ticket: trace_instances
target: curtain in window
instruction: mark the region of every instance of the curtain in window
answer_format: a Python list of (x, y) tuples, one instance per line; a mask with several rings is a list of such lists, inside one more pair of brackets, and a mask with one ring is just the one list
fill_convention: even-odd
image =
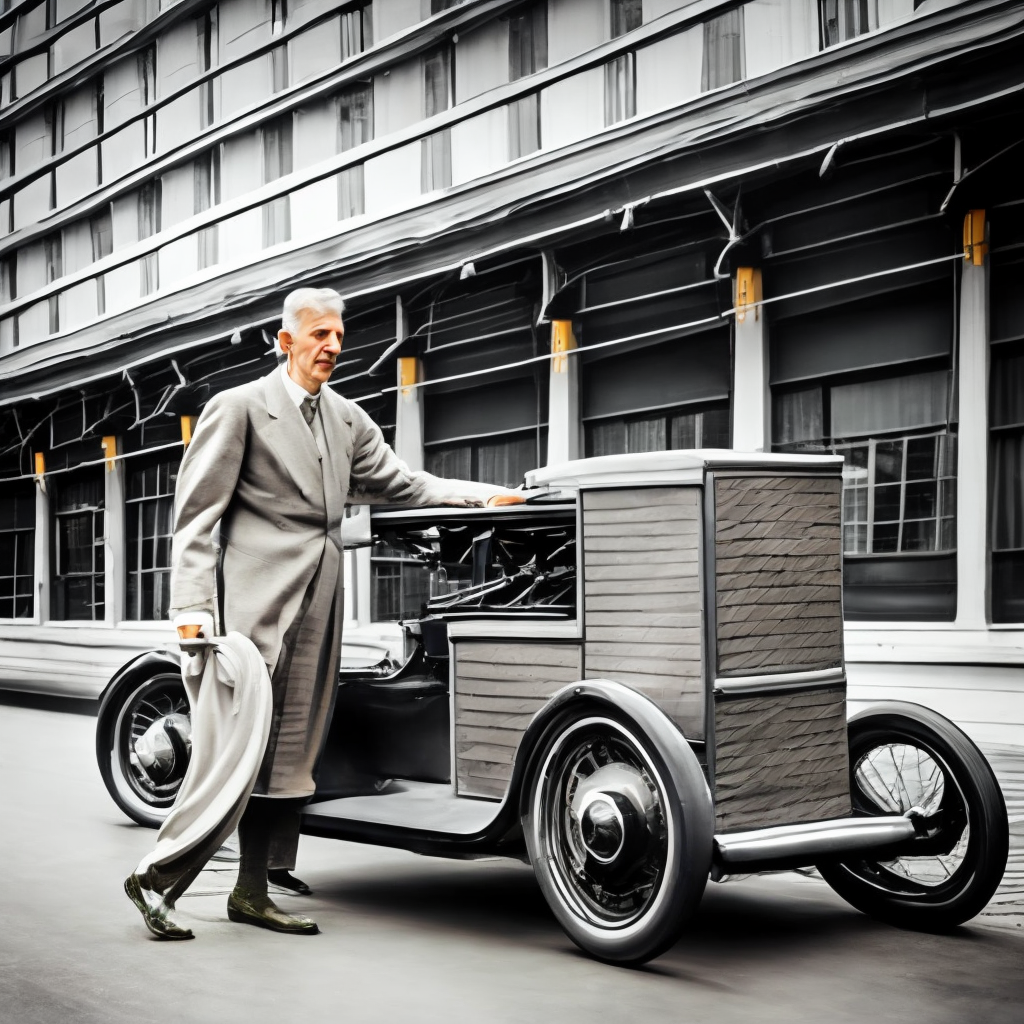
[(876, 381), (837, 386), (831, 389), (831, 419), (830, 436), (836, 439), (943, 425), (947, 422), (949, 382), (949, 372), (944, 370)]
[(817, 387), (777, 396), (773, 404), (773, 436), (777, 444), (790, 444), (798, 442), (811, 442), (822, 443), (825, 436), (823, 426), (822, 388)]
[[(289, 114), (264, 125), (262, 129), (263, 151), (263, 182), (268, 183), (292, 172), (292, 118)], [(290, 240), (291, 233), (289, 196), (285, 195), (263, 205), (263, 246), (267, 247)]]
[(642, 0), (611, 0), (611, 37), (615, 38), (642, 26)]
[(745, 76), (752, 78), (792, 63), (817, 51), (818, 39), (815, 0), (752, 0), (743, 7), (745, 54)]
[(372, 29), (372, 5), (368, 3), (362, 7), (341, 14), (341, 59), (345, 60), (373, 46)]
[(1024, 549), (1024, 354), (993, 359), (991, 380), (992, 468), (993, 475), (991, 508), (992, 524), (992, 544), (994, 550)]
[(520, 13), (513, 13), (509, 18), (509, 80), (514, 81), (547, 68), (548, 52), (547, 23), (547, 3), (539, 3)]
[(718, 88), (743, 79), (745, 75), (744, 67), (743, 22), (744, 8), (738, 7), (704, 23), (704, 59), (702, 73), (702, 91)]
[(478, 446), (477, 455), (478, 464), (477, 479), (481, 482), (502, 486), (513, 487), (522, 483), (525, 473), (535, 467), (537, 459), (535, 442), (532, 436), (495, 443), (483, 443)]
[(636, 112), (636, 80), (635, 57), (633, 53), (626, 53), (605, 65), (605, 124), (610, 125), (634, 116)]
[(424, 85), (424, 117), (430, 117), (446, 110), (451, 106), (451, 51), (447, 46), (423, 57)]
[(373, 83), (365, 83), (343, 91), (338, 98), (339, 151), (343, 152), (373, 140)]
[(360, 164), (341, 171), (338, 175), (338, 201), (339, 219), (344, 219), (360, 215), (365, 212), (364, 166)]
[(421, 192), (426, 193), (439, 189), (450, 187), (452, 180), (451, 157), (451, 135), (448, 129), (421, 140), (422, 151), (421, 164)]
[(853, 38), (878, 27), (878, 0), (820, 0), (822, 41), (823, 45), (827, 47)]
[(427, 471), (441, 477), (460, 479), (470, 479), (472, 475), (472, 446), (468, 445), (439, 448), (430, 448), (425, 453), (425, 462)]
[(541, 149), (541, 132), (539, 94), (535, 93), (508, 104), (509, 141), (509, 159), (516, 159)]

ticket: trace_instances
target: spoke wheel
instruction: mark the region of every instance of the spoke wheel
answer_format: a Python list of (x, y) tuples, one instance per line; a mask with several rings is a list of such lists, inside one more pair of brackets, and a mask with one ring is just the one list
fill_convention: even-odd
[(819, 870), (832, 887), (855, 907), (890, 923), (925, 930), (945, 930), (961, 924), (983, 910), (1001, 880), (1007, 857), (1008, 829), (1004, 800), (989, 766), (972, 742), (946, 719), (923, 708), (905, 706), (903, 713), (882, 712), (856, 717), (850, 724), (850, 762), (851, 794), (855, 816), (909, 814), (915, 821), (917, 835), (896, 849), (879, 856), (819, 865)]
[(146, 680), (121, 687), (105, 701), (97, 731), (98, 760), (107, 787), (118, 806), (140, 824), (157, 828), (173, 804), (189, 762), (191, 751), (191, 730), (190, 709), (180, 675), (161, 673)]
[(684, 825), (685, 807), (702, 804), (701, 794), (680, 793), (695, 784), (690, 778), (680, 785), (679, 772), (669, 770), (662, 755), (636, 727), (602, 715), (571, 720), (553, 732), (534, 779), (524, 829), (532, 864), (548, 903), (570, 938), (589, 953), (609, 962), (638, 963), (653, 958), (674, 942), (699, 901), (708, 877), (712, 839), (710, 816), (694, 812), (689, 829)]

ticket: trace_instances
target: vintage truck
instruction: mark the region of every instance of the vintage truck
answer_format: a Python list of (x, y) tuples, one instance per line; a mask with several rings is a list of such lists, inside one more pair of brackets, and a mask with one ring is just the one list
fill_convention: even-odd
[[(894, 924), (932, 930), (952, 928), (979, 913), (1001, 881), (1008, 849), (1007, 814), (997, 781), (980, 751), (954, 724), (922, 706), (889, 702), (847, 719), (842, 613), (841, 460), (830, 456), (788, 456), (705, 450), (599, 457), (528, 473), (524, 504), (493, 509), (378, 510), (371, 516), (372, 536), (422, 565), (423, 613), (405, 622), (405, 652), (341, 668), (332, 728), (319, 770), (317, 792), (304, 811), (304, 832), (452, 857), (502, 854), (527, 859), (554, 914), (572, 941), (607, 962), (641, 963), (671, 946), (696, 909), (707, 882), (733, 874), (812, 866), (853, 906)], [(97, 756), (106, 785), (119, 805), (140, 823), (156, 824), (171, 803), (189, 757), (189, 720), (176, 651), (146, 653), (119, 670), (104, 692), (98, 721)]]

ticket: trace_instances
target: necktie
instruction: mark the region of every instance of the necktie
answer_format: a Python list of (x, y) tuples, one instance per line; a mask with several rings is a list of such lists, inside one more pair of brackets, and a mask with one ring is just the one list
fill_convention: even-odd
[(317, 402), (315, 398), (308, 396), (301, 401), (300, 410), (308, 426), (312, 429), (313, 421), (316, 414)]
[(323, 427), (317, 414), (318, 404), (318, 399), (307, 395), (300, 404), (300, 412), (312, 432), (318, 451), (319, 457), (323, 459), (325, 447)]

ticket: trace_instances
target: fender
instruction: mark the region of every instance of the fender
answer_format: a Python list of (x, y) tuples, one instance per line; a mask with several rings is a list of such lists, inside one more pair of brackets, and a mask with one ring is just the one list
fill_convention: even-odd
[(98, 719), (102, 720), (107, 706), (112, 696), (123, 683), (133, 685), (159, 672), (170, 671), (180, 676), (181, 657), (179, 652), (151, 650), (136, 656), (119, 669), (104, 688), (99, 698)]
[(675, 781), (679, 792), (693, 794), (695, 805), (683, 811), (713, 818), (713, 803), (705, 775), (685, 735), (654, 701), (633, 688), (613, 680), (597, 678), (571, 684), (556, 692), (546, 705), (537, 712), (527, 728), (514, 761), (506, 804), (515, 803), (520, 816), (526, 809), (529, 782), (537, 768), (538, 754), (553, 731), (560, 727), (568, 712), (602, 711), (624, 715), (634, 722), (658, 749)]

